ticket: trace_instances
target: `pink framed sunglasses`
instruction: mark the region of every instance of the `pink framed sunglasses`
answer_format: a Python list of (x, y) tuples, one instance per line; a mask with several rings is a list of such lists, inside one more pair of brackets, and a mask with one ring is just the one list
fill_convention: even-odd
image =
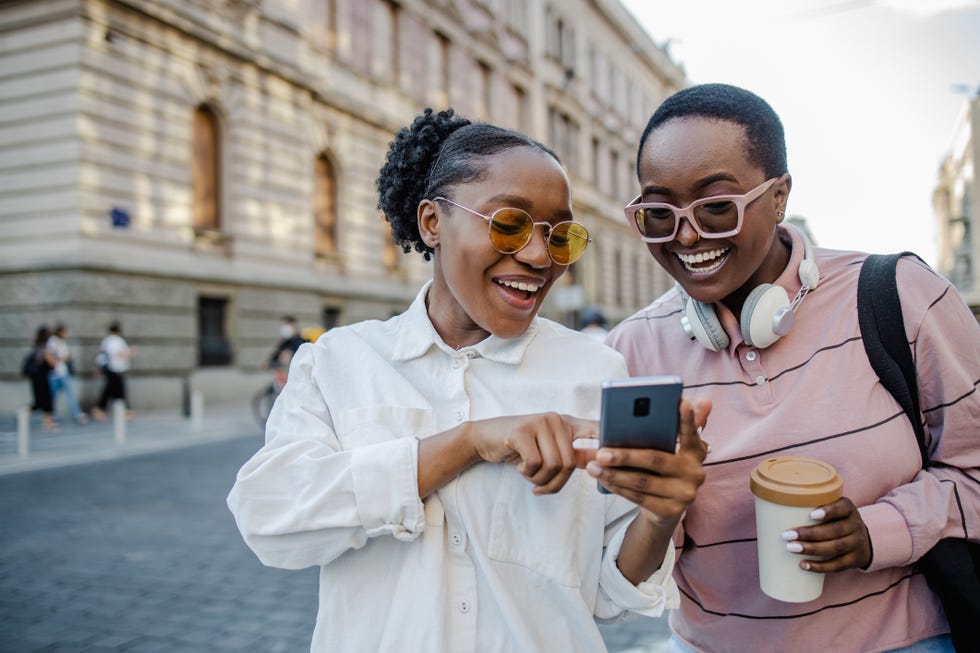
[(658, 243), (669, 242), (675, 238), (682, 218), (686, 218), (701, 238), (725, 238), (738, 234), (741, 228), (746, 206), (760, 197), (779, 179), (771, 178), (743, 195), (724, 195), (708, 197), (696, 200), (683, 208), (677, 207), (668, 203), (640, 203), (642, 195), (638, 196), (624, 208), (626, 218), (643, 241), (649, 243)]

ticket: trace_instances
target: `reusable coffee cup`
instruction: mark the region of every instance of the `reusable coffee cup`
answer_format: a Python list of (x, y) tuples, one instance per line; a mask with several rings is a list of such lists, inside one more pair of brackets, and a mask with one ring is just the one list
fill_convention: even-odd
[(805, 557), (788, 551), (781, 534), (785, 531), (816, 523), (809, 515), (814, 508), (832, 503), (842, 496), (842, 480), (832, 466), (819, 460), (793, 456), (771, 457), (762, 462), (750, 473), (750, 488), (755, 498), (760, 587), (765, 594), (775, 599), (788, 602), (806, 602), (818, 598), (823, 590), (824, 574), (803, 570), (798, 566)]

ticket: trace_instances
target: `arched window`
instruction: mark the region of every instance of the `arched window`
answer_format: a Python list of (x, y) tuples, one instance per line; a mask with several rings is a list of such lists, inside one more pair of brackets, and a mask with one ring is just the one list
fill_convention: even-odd
[(326, 256), (335, 254), (337, 250), (337, 241), (336, 178), (333, 166), (326, 155), (320, 155), (315, 159), (313, 204), (314, 212), (314, 251), (317, 256)]
[(221, 192), (220, 175), (221, 144), (217, 116), (209, 106), (202, 104), (195, 110), (193, 118), (192, 153), (193, 225), (196, 231), (219, 231), (221, 227), (220, 214), (220, 196)]

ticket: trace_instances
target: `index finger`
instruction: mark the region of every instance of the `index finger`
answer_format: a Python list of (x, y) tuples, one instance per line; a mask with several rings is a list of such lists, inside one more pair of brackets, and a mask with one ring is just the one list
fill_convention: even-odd
[(598, 423), (594, 420), (588, 420), (567, 415), (562, 415), (562, 418), (570, 427), (577, 469), (585, 468), (589, 461), (594, 460), (598, 446)]
[(711, 401), (706, 399), (700, 399), (692, 401), (682, 398), (679, 407), (678, 453), (683, 452), (690, 452), (695, 454), (702, 462), (707, 453), (707, 447), (700, 437), (699, 430), (705, 426), (711, 410)]

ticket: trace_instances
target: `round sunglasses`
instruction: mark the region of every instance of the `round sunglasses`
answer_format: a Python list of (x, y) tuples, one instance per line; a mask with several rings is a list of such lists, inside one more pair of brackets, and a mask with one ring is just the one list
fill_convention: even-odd
[(570, 265), (580, 258), (591, 241), (586, 226), (574, 221), (566, 221), (555, 224), (544, 222), (535, 222), (528, 212), (515, 208), (499, 208), (487, 216), (442, 196), (433, 199), (433, 201), (443, 201), (483, 219), (488, 223), (490, 242), (499, 253), (513, 254), (521, 250), (530, 242), (535, 226), (540, 225), (544, 227), (549, 256), (554, 263), (561, 265)]

